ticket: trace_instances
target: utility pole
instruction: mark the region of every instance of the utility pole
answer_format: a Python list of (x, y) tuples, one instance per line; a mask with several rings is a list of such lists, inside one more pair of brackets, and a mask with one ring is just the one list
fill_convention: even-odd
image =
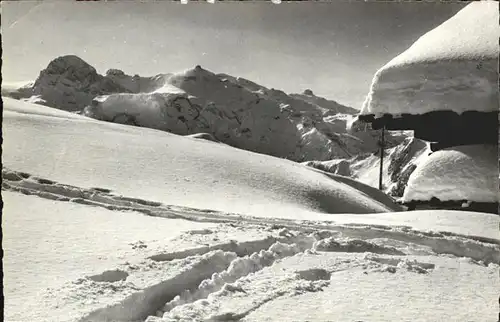
[(380, 152), (380, 160), (379, 179), (379, 190), (383, 190), (383, 161), (384, 157), (385, 137), (385, 127), (382, 127), (381, 130), (381, 134), (379, 142)]

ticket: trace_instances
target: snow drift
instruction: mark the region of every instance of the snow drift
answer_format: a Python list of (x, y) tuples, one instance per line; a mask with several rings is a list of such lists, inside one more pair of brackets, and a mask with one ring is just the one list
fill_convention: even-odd
[(403, 196), (403, 202), (420, 201), (427, 201), (433, 198), (437, 198), (441, 201), (454, 201), (499, 202), (498, 147), (486, 145), (471, 145), (454, 147), (438, 151), (425, 158), (411, 175), (408, 181), (408, 186)]
[[(279, 90), (267, 88), (245, 79), (223, 74), (215, 74), (198, 66), (180, 73), (172, 74), (161, 74), (151, 77), (130, 76), (117, 69), (108, 70), (104, 76), (97, 73), (94, 68), (79, 58), (71, 55), (60, 57), (52, 61), (33, 84), (5, 92), (8, 96), (68, 111), (73, 111), (99, 120), (151, 128), (182, 135), (208, 133), (221, 142), (246, 150), (298, 161), (349, 158), (362, 152), (375, 151), (377, 133), (373, 131), (348, 132), (346, 128), (356, 110), (316, 96), (309, 89), (302, 94), (287, 94)], [(398, 145), (404, 137), (389, 135), (388, 141)]]
[(498, 58), (499, 54), (498, 39), (500, 35), (498, 1), (477, 1), (468, 5), (453, 17), (421, 37), (408, 49), (381, 68), (374, 76), (370, 91), (362, 107), (361, 114), (366, 115), (373, 114), (377, 117), (387, 114), (398, 115), (405, 114), (422, 114), (434, 111), (452, 111), (459, 114), (469, 110), (484, 112), (498, 111)]

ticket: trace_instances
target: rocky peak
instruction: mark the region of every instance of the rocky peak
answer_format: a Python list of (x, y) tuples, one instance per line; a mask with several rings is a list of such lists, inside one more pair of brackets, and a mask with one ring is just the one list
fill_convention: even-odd
[[(69, 111), (79, 111), (91, 103), (92, 99), (96, 96), (115, 92), (129, 92), (117, 83), (111, 78), (103, 76), (97, 73), (96, 69), (79, 57), (74, 55), (66, 55), (58, 57), (51, 61), (45, 69), (40, 72), (39, 76), (31, 88), (31, 95), (40, 97), (40, 103), (53, 107)], [(115, 74), (122, 71), (111, 70), (110, 74)]]
[(95, 68), (80, 58), (74, 55), (65, 55), (67, 56), (62, 56), (55, 59), (50, 62), (46, 69), (42, 70), (35, 84), (35, 88), (39, 84), (44, 82), (48, 78), (54, 78), (54, 77), (67, 79), (75, 85), (81, 85), (83, 84), (88, 85), (100, 79), (99, 75), (95, 69)]
[(67, 55), (61, 56), (56, 58), (50, 62), (45, 70), (46, 73), (53, 74), (62, 74), (72, 70), (76, 72), (77, 71), (82, 71), (80, 72), (86, 71), (89, 73), (97, 74), (96, 69), (76, 55)]
[(122, 70), (116, 69), (110, 69), (106, 71), (106, 76), (116, 76), (121, 77), (126, 76), (124, 72)]

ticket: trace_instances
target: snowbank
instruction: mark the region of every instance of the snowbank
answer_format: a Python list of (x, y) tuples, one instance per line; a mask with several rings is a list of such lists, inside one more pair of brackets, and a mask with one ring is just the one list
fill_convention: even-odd
[(360, 213), (383, 212), (400, 209), (381, 193), (377, 198), (383, 198), (388, 206), (378, 202), (358, 189), (294, 162), (249, 152), (203, 140), (196, 140), (154, 130), (101, 122), (67, 113), (68, 118), (54, 117), (24, 113), (34, 111), (30, 104), (7, 99), (4, 103), (4, 165), (13, 170), (22, 171), (63, 183), (83, 187), (102, 187), (127, 196), (162, 202), (170, 204), (260, 216), (303, 217), (320, 213)]
[[(224, 271), (216, 273), (197, 284), (187, 284), (184, 291), (147, 318), (148, 322), (240, 320), (244, 321), (287, 320), (290, 316), (290, 310), (294, 311), (294, 319), (318, 321), (331, 320), (332, 313), (341, 321), (350, 321), (354, 318), (362, 320), (410, 320), (427, 321), (437, 317), (443, 319), (452, 315), (459, 320), (490, 320), (498, 301), (495, 281), (498, 265), (490, 260), (496, 260), (498, 245), (463, 239), (463, 236), (453, 236), (446, 233), (428, 232), (413, 232), (405, 228), (397, 232), (375, 225), (366, 230), (362, 225), (358, 231), (316, 231), (309, 235), (286, 230), (279, 234), (284, 238), (268, 248), (233, 259)], [(469, 224), (482, 234), (486, 218), (491, 221), (489, 231), (494, 231), (498, 223), (498, 216), (492, 215), (434, 211), (405, 213), (410, 217), (403, 219), (438, 228), (435, 224), (439, 222), (448, 227), (464, 227)], [(112, 318), (118, 315), (108, 308), (91, 317)], [(481, 297), (474, 296), (478, 284), (483, 292)], [(310, 310), (321, 305), (323, 310)], [(468, 304), (463, 310), (465, 298)], [(395, 309), (385, 310), (388, 305)]]
[(453, 111), (460, 114), (466, 111), (493, 112), (498, 110), (497, 86), (498, 74), (498, 57), (499, 53), (498, 40), (500, 34), (498, 1), (479, 1), (471, 3), (450, 19), (421, 37), (408, 49), (385, 65), (375, 74), (370, 91), (362, 107), (361, 114), (367, 115), (372, 114), (379, 116), (385, 114), (400, 115), (404, 113), (413, 114), (422, 114), (433, 111)]
[(469, 145), (450, 148), (433, 153), (422, 162), (411, 175), (408, 181), (408, 186), (403, 196), (403, 202), (418, 201), (427, 201), (434, 197), (442, 201), (457, 201), (464, 200), (478, 202), (499, 202), (498, 155), (498, 150), (497, 146), (481, 145)]

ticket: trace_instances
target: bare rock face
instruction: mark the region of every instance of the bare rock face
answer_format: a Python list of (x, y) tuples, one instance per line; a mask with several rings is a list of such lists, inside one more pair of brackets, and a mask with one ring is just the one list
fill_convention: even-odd
[(41, 102), (45, 105), (69, 111), (80, 111), (87, 105), (89, 105), (95, 96), (117, 92), (127, 92), (127, 90), (111, 80), (99, 75), (93, 67), (78, 57), (73, 55), (70, 55), (57, 58), (50, 62), (46, 69), (41, 71), (31, 90), (31, 95), (41, 97)]
[(124, 72), (122, 70), (116, 69), (110, 69), (106, 71), (106, 76), (113, 76), (122, 77), (126, 76)]
[[(422, 150), (426, 148), (426, 143), (419, 139), (412, 137), (404, 140), (400, 145), (395, 148), (393, 152), (390, 156), (390, 161), (388, 169), (389, 174), (391, 177), (391, 181), (396, 182), (400, 181), (403, 173), (403, 169), (410, 163), (415, 154)], [(406, 180), (403, 184), (406, 185), (407, 181), (407, 177)]]

